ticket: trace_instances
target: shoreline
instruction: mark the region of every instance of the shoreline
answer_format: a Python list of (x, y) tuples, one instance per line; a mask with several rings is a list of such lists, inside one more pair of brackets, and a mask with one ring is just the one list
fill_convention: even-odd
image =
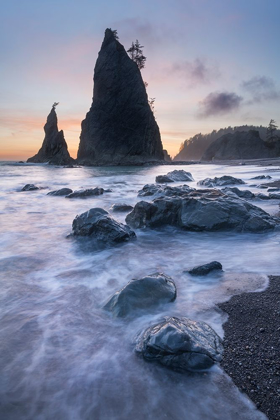
[(246, 393), (250, 399), (254, 402), (259, 410), (266, 414), (269, 420), (280, 420), (280, 276), (269, 276), (269, 285), (265, 291), (245, 293), (233, 296), (229, 301), (219, 304), (217, 306), (229, 315), (223, 326), (225, 333), (223, 342), (224, 346), (224, 354), (221, 366), (242, 392)]

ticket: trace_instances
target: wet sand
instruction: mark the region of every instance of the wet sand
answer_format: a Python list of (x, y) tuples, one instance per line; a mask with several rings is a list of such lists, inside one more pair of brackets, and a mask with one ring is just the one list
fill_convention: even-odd
[(234, 296), (227, 302), (220, 304), (218, 306), (230, 316), (224, 326), (225, 333), (224, 342), (225, 353), (221, 365), (242, 392), (246, 393), (261, 411), (271, 420), (280, 420), (280, 415), (280, 276), (271, 276), (268, 288), (264, 292), (246, 293)]

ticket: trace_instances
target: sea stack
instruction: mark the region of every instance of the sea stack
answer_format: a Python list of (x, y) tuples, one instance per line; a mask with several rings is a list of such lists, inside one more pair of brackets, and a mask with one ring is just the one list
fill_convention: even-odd
[(78, 153), (78, 163), (88, 165), (131, 165), (164, 161), (164, 156), (159, 129), (149, 104), (145, 86), (138, 66), (128, 55), (125, 49), (120, 43), (111, 29), (106, 29), (104, 38), (94, 70), (94, 86), (92, 106), (82, 122), (82, 128)]
[(67, 144), (64, 138), (63, 130), (58, 131), (57, 119), (57, 115), (55, 109), (57, 103), (54, 103), (50, 112), (47, 118), (47, 121), (44, 127), (45, 135), (42, 146), (37, 154), (27, 160), (27, 162), (38, 163), (44, 163), (48, 162), (49, 164), (58, 165), (67, 165), (72, 164), (75, 162), (73, 158), (70, 157), (68, 150)]

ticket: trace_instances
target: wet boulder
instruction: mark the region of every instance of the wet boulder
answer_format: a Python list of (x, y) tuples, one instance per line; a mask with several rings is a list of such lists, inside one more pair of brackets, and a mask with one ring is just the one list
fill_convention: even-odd
[(186, 193), (182, 196), (161, 197), (155, 199), (151, 202), (141, 201), (135, 205), (133, 211), (126, 216), (126, 223), (133, 228), (141, 228), (148, 227), (155, 228), (167, 225), (177, 226), (188, 231), (219, 231), (232, 230), (240, 232), (261, 232), (274, 229), (280, 222), (260, 208), (236, 196), (230, 196), (225, 194), (218, 190), (209, 190), (197, 190)]
[(135, 233), (128, 226), (123, 224), (116, 221), (110, 216), (108, 212), (101, 208), (93, 208), (88, 211), (79, 215), (77, 215), (73, 222), (72, 227), (74, 236), (88, 236), (102, 242), (110, 244), (111, 243), (117, 243), (121, 242), (128, 241), (136, 237)]
[(52, 191), (47, 194), (47, 195), (56, 196), (65, 196), (71, 194), (73, 192), (72, 189), (68, 188), (63, 188), (61, 189)]
[(221, 361), (223, 352), (222, 341), (213, 329), (206, 323), (199, 321), (195, 321), (185, 318), (170, 317), (159, 323), (148, 328), (137, 337), (135, 349), (137, 353), (141, 354), (145, 360), (158, 362), (163, 365), (175, 370), (184, 371), (198, 371), (208, 369), (215, 363)]
[(138, 192), (138, 196), (153, 196), (157, 197), (172, 196), (182, 196), (191, 191), (194, 191), (194, 188), (192, 188), (187, 185), (183, 185), (175, 187), (169, 186), (165, 186), (153, 184), (147, 184)]
[(27, 184), (20, 190), (23, 191), (31, 191), (38, 190), (41, 189), (33, 184)]
[(203, 265), (197, 266), (188, 271), (188, 273), (194, 276), (203, 276), (207, 275), (211, 272), (216, 271), (222, 271), (222, 265), (220, 262), (216, 261), (212, 261), (212, 262)]
[(241, 179), (240, 179), (230, 176), (224, 175), (226, 176), (211, 178), (207, 178), (198, 182), (198, 185), (201, 185), (207, 187), (213, 188), (213, 187), (230, 185), (239, 184), (245, 184), (245, 182)]
[(194, 180), (191, 173), (183, 170), (175, 170), (170, 172), (169, 172), (165, 175), (160, 175), (156, 177), (156, 182), (159, 183), (179, 182), (183, 182), (194, 181)]
[(273, 178), (269, 175), (258, 175), (260, 176), (256, 176), (250, 179), (255, 180), (253, 179), (260, 180), (271, 179)]
[(256, 195), (249, 190), (241, 190), (236, 187), (226, 187), (220, 190), (226, 194), (232, 194), (236, 195), (241, 198), (248, 199), (254, 199)]
[(167, 175), (159, 175), (157, 176), (156, 177), (156, 182), (159, 183), (170, 183), (175, 182)]
[(115, 212), (128, 212), (132, 210), (133, 208), (133, 206), (123, 203), (117, 203), (112, 205), (111, 210)]
[(89, 198), (87, 197), (102, 195), (104, 192), (104, 190), (105, 189), (96, 187), (97, 188), (93, 188), (82, 190), (78, 190), (71, 193), (65, 196), (67, 197), (64, 198)]
[(116, 292), (105, 305), (103, 309), (110, 311), (116, 317), (125, 317), (131, 315), (137, 311), (145, 311), (158, 305), (164, 303), (173, 302), (176, 298), (176, 287), (174, 281), (169, 277), (161, 273), (155, 273), (140, 279), (134, 279), (127, 284), (124, 288)]

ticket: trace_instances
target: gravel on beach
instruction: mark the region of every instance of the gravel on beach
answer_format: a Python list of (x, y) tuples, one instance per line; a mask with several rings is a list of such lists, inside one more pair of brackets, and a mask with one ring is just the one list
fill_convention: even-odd
[(217, 305), (230, 316), (224, 325), (225, 336), (224, 341), (224, 356), (221, 365), (226, 372), (233, 380), (242, 392), (246, 393), (255, 404), (259, 410), (266, 414), (270, 420), (280, 420), (280, 276), (269, 276), (269, 287), (263, 292), (246, 293), (234, 296), (227, 302)]

